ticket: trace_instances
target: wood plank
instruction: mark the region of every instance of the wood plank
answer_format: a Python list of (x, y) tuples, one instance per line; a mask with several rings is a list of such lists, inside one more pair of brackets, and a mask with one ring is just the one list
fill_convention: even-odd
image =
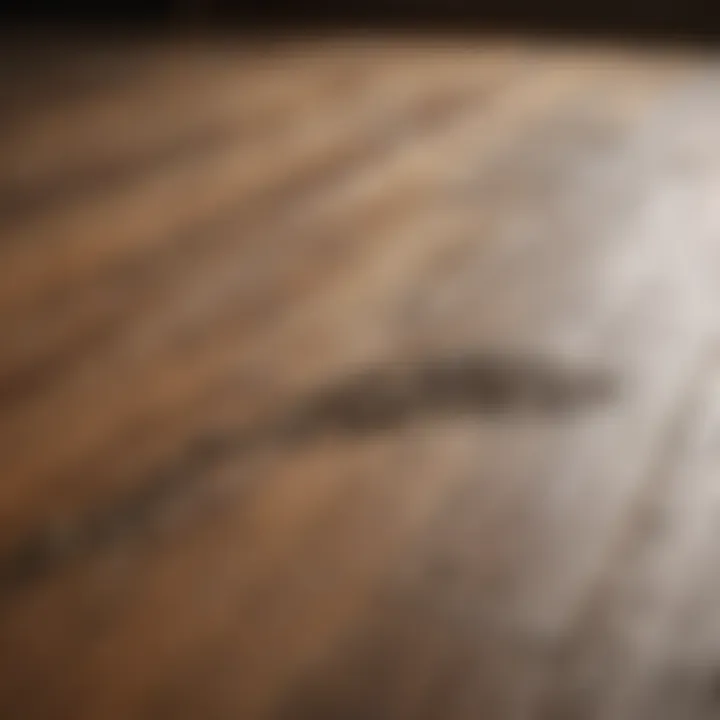
[[(491, 39), (432, 41), (406, 38), (296, 40), (241, 48), (204, 42), (110, 47), (99, 56), (110, 66), (142, 56), (142, 70), (105, 87), (83, 82), (65, 99), (5, 92), (15, 101), (0, 174), (0, 474), (0, 716), (29, 718), (371, 718), (524, 720), (712, 717), (717, 637), (713, 567), (717, 515), (713, 483), (718, 287), (720, 147), (714, 136), (720, 110), (715, 62), (705, 57)], [(56, 71), (82, 77), (76, 58)], [(99, 48), (78, 48), (91, 64)]]

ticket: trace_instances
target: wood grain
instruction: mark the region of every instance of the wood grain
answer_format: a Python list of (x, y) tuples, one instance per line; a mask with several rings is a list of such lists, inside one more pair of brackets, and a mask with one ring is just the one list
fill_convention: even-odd
[(214, 719), (611, 720), (705, 720), (719, 712), (717, 389), (720, 289), (720, 167), (718, 65), (709, 55), (495, 38), (325, 37), (307, 38), (89, 40), (76, 38), (5, 43), (0, 84), (0, 562), (0, 716), (27, 720)]

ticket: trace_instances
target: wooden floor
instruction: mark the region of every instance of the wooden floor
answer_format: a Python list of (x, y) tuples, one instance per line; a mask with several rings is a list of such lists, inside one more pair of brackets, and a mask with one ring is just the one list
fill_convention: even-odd
[(530, 41), (369, 37), (105, 42), (6, 39), (0, 77), (0, 717), (9, 720), (384, 720), (703, 720), (720, 717), (720, 60), (698, 54)]

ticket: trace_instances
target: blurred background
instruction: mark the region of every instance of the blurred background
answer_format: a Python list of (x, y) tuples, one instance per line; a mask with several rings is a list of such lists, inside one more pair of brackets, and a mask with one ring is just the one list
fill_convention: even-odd
[(441, 3), (434, 0), (350, 0), (339, 4), (320, 0), (271, 0), (263, 3), (258, 0), (155, 0), (146, 3), (115, 0), (101, 5), (83, 0), (65, 0), (55, 3), (45, 0), (30, 3), (10, 0), (2, 11), (8, 19), (26, 22), (58, 21), (67, 23), (111, 21), (116, 24), (135, 25), (139, 23), (167, 26), (186, 22), (220, 25), (230, 22), (235, 28), (250, 24), (326, 24), (405, 28), (453, 28), (461, 30), (494, 28), (651, 36), (680, 37), (708, 40), (718, 35), (718, 12), (710, 3), (698, 0), (681, 3), (665, 1), (636, 0), (624, 2), (616, 0), (600, 3), (580, 3), (569, 0), (550, 0), (546, 2), (515, 0), (508, 2), (456, 0)]

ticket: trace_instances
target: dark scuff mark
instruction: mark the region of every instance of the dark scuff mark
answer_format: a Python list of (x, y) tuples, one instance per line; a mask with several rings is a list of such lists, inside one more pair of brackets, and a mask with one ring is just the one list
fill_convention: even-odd
[(128, 539), (141, 540), (158, 522), (164, 512), (179, 501), (190, 502), (210, 490), (212, 483), (207, 480), (212, 470), (224, 462), (237, 461), (265, 449), (287, 450), (331, 436), (357, 437), (389, 431), (412, 423), (463, 416), (512, 420), (524, 415), (548, 417), (584, 410), (613, 396), (616, 385), (613, 375), (597, 368), (560, 365), (557, 361), (530, 356), (494, 354), (470, 354), (419, 361), (376, 366), (311, 394), (278, 418), (245, 430), (229, 429), (199, 437), (174, 462), (150, 473), (136, 490), (101, 508), (96, 508), (61, 524), (45, 525), (24, 538), (0, 560), (0, 601), (72, 564), (94, 557)]

